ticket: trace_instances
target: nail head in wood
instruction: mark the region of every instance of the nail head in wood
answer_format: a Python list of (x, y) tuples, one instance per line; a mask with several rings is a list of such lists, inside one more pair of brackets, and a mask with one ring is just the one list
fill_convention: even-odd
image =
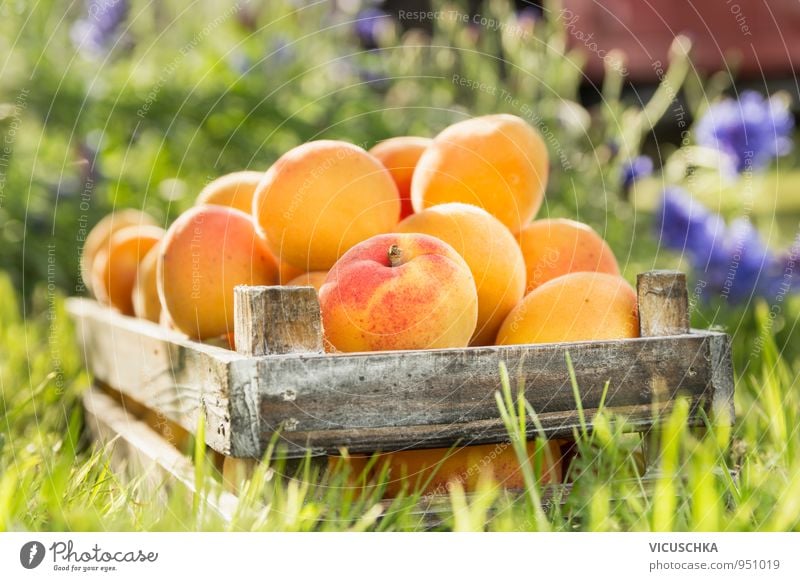
[(641, 337), (652, 337), (678, 335), (688, 333), (690, 329), (688, 306), (688, 297), (685, 274), (679, 271), (667, 270), (655, 270), (637, 275), (637, 286), (640, 332)]
[(295, 353), (323, 353), (323, 347), (320, 308), (316, 290), (311, 287), (258, 286), (237, 286), (234, 291), (235, 336), (236, 351), (244, 355), (258, 356)]

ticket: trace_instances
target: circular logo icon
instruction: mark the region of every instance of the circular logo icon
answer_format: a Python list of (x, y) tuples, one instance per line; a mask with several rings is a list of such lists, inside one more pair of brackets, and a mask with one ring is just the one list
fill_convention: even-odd
[(20, 561), (23, 567), (27, 569), (33, 569), (39, 566), (45, 557), (45, 548), (43, 544), (37, 541), (32, 541), (24, 544), (20, 551)]

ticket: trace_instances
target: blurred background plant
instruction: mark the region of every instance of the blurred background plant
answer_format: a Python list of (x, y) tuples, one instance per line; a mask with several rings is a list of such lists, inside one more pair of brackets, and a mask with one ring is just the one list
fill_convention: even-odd
[[(515, 113), (539, 128), (550, 148), (553, 168), (544, 214), (573, 216), (591, 223), (610, 240), (623, 263), (639, 258), (632, 253), (636, 213), (624, 199), (620, 167), (636, 155), (650, 127), (666, 112), (674, 94), (662, 87), (645, 108), (619, 100), (623, 77), (611, 75), (603, 88), (604, 101), (590, 110), (580, 104), (583, 56), (576, 50), (568, 50), (566, 32), (559, 20), (497, 0), (485, 4), (476, 20), (465, 4), (434, 2), (439, 16), (421, 20), (421, 28), (400, 12), (391, 16), (370, 3), (324, 1), (311, 3), (243, 1), (231, 5), (199, 0), (188, 6), (176, 1), (145, 3), (126, 0), (89, 0), (65, 6), (50, 0), (30, 11), (24, 1), (6, 3), (0, 27), (6, 60), (2, 70), (0, 125), (6, 147), (2, 186), (0, 259), (27, 298), (38, 281), (53, 280), (70, 295), (77, 291), (77, 259), (87, 229), (112, 208), (140, 207), (166, 222), (188, 206), (205, 183), (226, 172), (243, 168), (266, 169), (285, 150), (310, 139), (341, 138), (368, 147), (382, 139), (401, 134), (433, 135), (453, 121), (469, 116), (498, 112)], [(675, 50), (677, 64), (664, 77), (674, 91), (689, 70), (685, 53)]]
[[(178, 2), (140, 3), (127, 0), (89, 0), (69, 7), (61, 20), (48, 16), (65, 10), (56, 3), (28, 12), (23, 1), (6, 5), (1, 25), (7, 58), (2, 73), (0, 125), (4, 141), (0, 206), (0, 261), (27, 298), (40, 280), (56, 284), (68, 294), (80, 294), (77, 261), (87, 230), (103, 215), (116, 207), (141, 207), (167, 223), (190, 204), (205, 183), (226, 172), (246, 168), (265, 170), (283, 151), (310, 139), (339, 138), (369, 147), (384, 138), (405, 134), (430, 135), (466, 116), (503, 112), (518, 114), (541, 131), (550, 150), (552, 171), (542, 216), (568, 216), (590, 223), (610, 242), (629, 280), (646, 268), (679, 266), (695, 272), (697, 325), (754, 326), (748, 305), (759, 296), (776, 303), (780, 267), (788, 265), (798, 225), (795, 157), (780, 157), (790, 152), (793, 124), (788, 93), (766, 99), (755, 92), (724, 98), (722, 90), (733, 86), (730, 78), (708, 77), (691, 65), (689, 40), (678, 36), (668, 53), (669, 63), (654, 63), (655, 86), (645, 101), (627, 75), (625, 53), (610, 49), (603, 57), (605, 74), (600, 85), (582, 72), (590, 56), (559, 1), (547, 2), (543, 10), (493, 0), (482, 5), (434, 2), (430, 12), (381, 9), (380, 3), (331, 1), (310, 3), (243, 1), (230, 5), (198, 0), (189, 8)], [(744, 245), (748, 259), (718, 301), (733, 259), (713, 251), (714, 260), (698, 270), (703, 257), (689, 255), (653, 231), (652, 220), (663, 204), (661, 192), (668, 185), (681, 186), (698, 202), (735, 221), (739, 240), (725, 243), (729, 255)], [(775, 331), (783, 330), (795, 307), (776, 316)], [(677, 127), (681, 134), (674, 140), (665, 128)]]

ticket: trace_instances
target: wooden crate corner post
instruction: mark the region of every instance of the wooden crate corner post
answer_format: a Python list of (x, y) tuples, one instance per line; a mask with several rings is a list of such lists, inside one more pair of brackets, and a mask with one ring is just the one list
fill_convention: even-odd
[[(637, 295), (640, 337), (656, 337), (686, 334), (690, 332), (690, 325), (688, 305), (688, 294), (685, 274), (679, 271), (669, 270), (654, 270), (637, 275)], [(656, 435), (650, 432), (659, 429), (654, 426), (651, 430), (642, 434), (642, 439), (647, 469), (656, 469), (659, 460), (658, 451), (655, 446), (650, 445), (650, 440)], [(654, 375), (651, 387), (655, 405), (663, 399), (667, 379)]]
[[(237, 352), (248, 357), (256, 357), (297, 353), (324, 353), (320, 307), (316, 291), (313, 287), (259, 286), (240, 285), (234, 289), (234, 340)], [(223, 463), (223, 479), (226, 489), (236, 492), (251, 475), (259, 459), (226, 457)]]
[(653, 337), (679, 335), (689, 333), (690, 329), (687, 285), (685, 274), (679, 271), (667, 270), (655, 270), (637, 275), (637, 292), (638, 298), (640, 337)]

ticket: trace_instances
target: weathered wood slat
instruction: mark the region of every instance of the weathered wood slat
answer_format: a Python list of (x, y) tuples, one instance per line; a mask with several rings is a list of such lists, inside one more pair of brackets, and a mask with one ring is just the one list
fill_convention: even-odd
[[(123, 477), (138, 478), (145, 476), (149, 485), (147, 491), (155, 495), (150, 499), (157, 504), (157, 495), (163, 493), (165, 485), (182, 487), (192, 494), (197, 493), (193, 464), (191, 460), (148, 426), (127, 412), (120, 404), (97, 388), (92, 388), (82, 396), (86, 415), (86, 424), (95, 439), (104, 444), (111, 443), (111, 462), (116, 473)], [(223, 491), (209, 492), (205, 498), (208, 505), (227, 523), (233, 518), (238, 501), (232, 494)]]
[(229, 364), (243, 356), (228, 350), (190, 341), (181, 335), (150, 322), (124, 316), (91, 300), (74, 298), (68, 300), (68, 308), (74, 319), (79, 342), (86, 365), (96, 379), (110, 386), (178, 424), (190, 432), (195, 432), (200, 411), (205, 410), (207, 443), (214, 449), (224, 454), (231, 453), (230, 415)]
[(637, 275), (637, 299), (639, 311), (640, 336), (645, 337), (678, 335), (688, 333), (690, 329), (688, 298), (685, 274), (679, 271), (665, 270), (656, 270)]
[[(685, 278), (680, 273), (655, 271), (639, 278), (643, 338), (614, 341), (335, 355), (317, 354), (319, 333), (315, 296), (307, 289), (266, 288), (238, 289), (240, 323), (259, 332), (236, 333), (243, 341), (240, 353), (193, 342), (154, 324), (125, 317), (92, 301), (72, 299), (69, 303), (83, 346), (87, 364), (95, 377), (193, 432), (200, 412), (206, 413), (207, 443), (222, 454), (243, 458), (261, 458), (272, 435), (278, 429), (290, 455), (302, 455), (308, 447), (315, 453), (334, 453), (346, 445), (354, 452), (422, 447), (447, 447), (458, 440), (474, 444), (495, 442), (505, 438), (493, 395), (500, 385), (499, 363), (505, 363), (513, 382), (521, 382), (549, 438), (570, 435), (578, 423), (577, 407), (569, 381), (565, 357), (568, 351), (573, 361), (583, 407), (589, 419), (597, 408), (606, 382), (610, 385), (605, 406), (625, 415), (634, 427), (646, 428), (655, 420), (654, 411), (669, 409), (678, 394), (691, 398), (694, 422), (700, 419), (699, 408), (732, 417), (733, 376), (727, 335), (703, 330), (674, 335), (689, 325), (685, 305)], [(303, 320), (311, 322), (301, 344), (302, 353), (273, 354), (292, 350), (297, 327)], [(280, 296), (305, 292), (302, 308), (285, 310)], [(252, 319), (247, 312), (274, 312), (269, 321)]]
[(584, 409), (590, 412), (598, 408), (606, 380), (610, 384), (605, 406), (627, 414), (636, 426), (653, 422), (654, 399), (665, 407), (680, 394), (689, 397), (695, 405), (703, 404), (705, 408), (730, 398), (728, 386), (721, 381), (725, 373), (714, 369), (712, 361), (728, 342), (721, 333), (698, 332), (677, 337), (530, 346), (487, 347), (470, 349), (327, 356), (286, 356), (236, 362), (231, 367), (232, 381), (245, 387), (259, 403), (260, 441), (252, 440), (252, 431), (242, 440), (234, 429), (234, 449), (261, 449), (278, 427), (282, 430), (282, 439), (297, 454), (308, 445), (320, 452), (330, 452), (347, 443), (351, 451), (446, 446), (461, 438), (476, 444), (500, 441), (506, 436), (498, 417), (494, 393), (499, 387), (499, 363), (504, 362), (514, 383), (524, 381), (526, 397), (536, 411), (548, 437), (569, 436), (578, 424), (577, 410), (568, 375), (565, 356), (568, 351), (572, 359)]
[[(323, 353), (321, 314), (316, 292), (313, 287), (291, 287), (237, 286), (234, 291), (235, 342), (237, 352), (246, 356), (260, 356), (291, 353)], [(240, 490), (244, 482), (251, 477), (258, 461), (254, 458), (238, 458), (226, 455), (223, 465), (223, 480), (228, 491), (235, 492)], [(260, 420), (251, 418), (248, 412), (248, 421), (258, 425)], [(246, 432), (250, 426), (244, 426)]]
[(291, 287), (237, 286), (234, 292), (235, 341), (237, 352), (250, 356), (256, 356), (295, 353), (323, 353), (323, 346), (321, 316), (316, 290), (312, 287)]

